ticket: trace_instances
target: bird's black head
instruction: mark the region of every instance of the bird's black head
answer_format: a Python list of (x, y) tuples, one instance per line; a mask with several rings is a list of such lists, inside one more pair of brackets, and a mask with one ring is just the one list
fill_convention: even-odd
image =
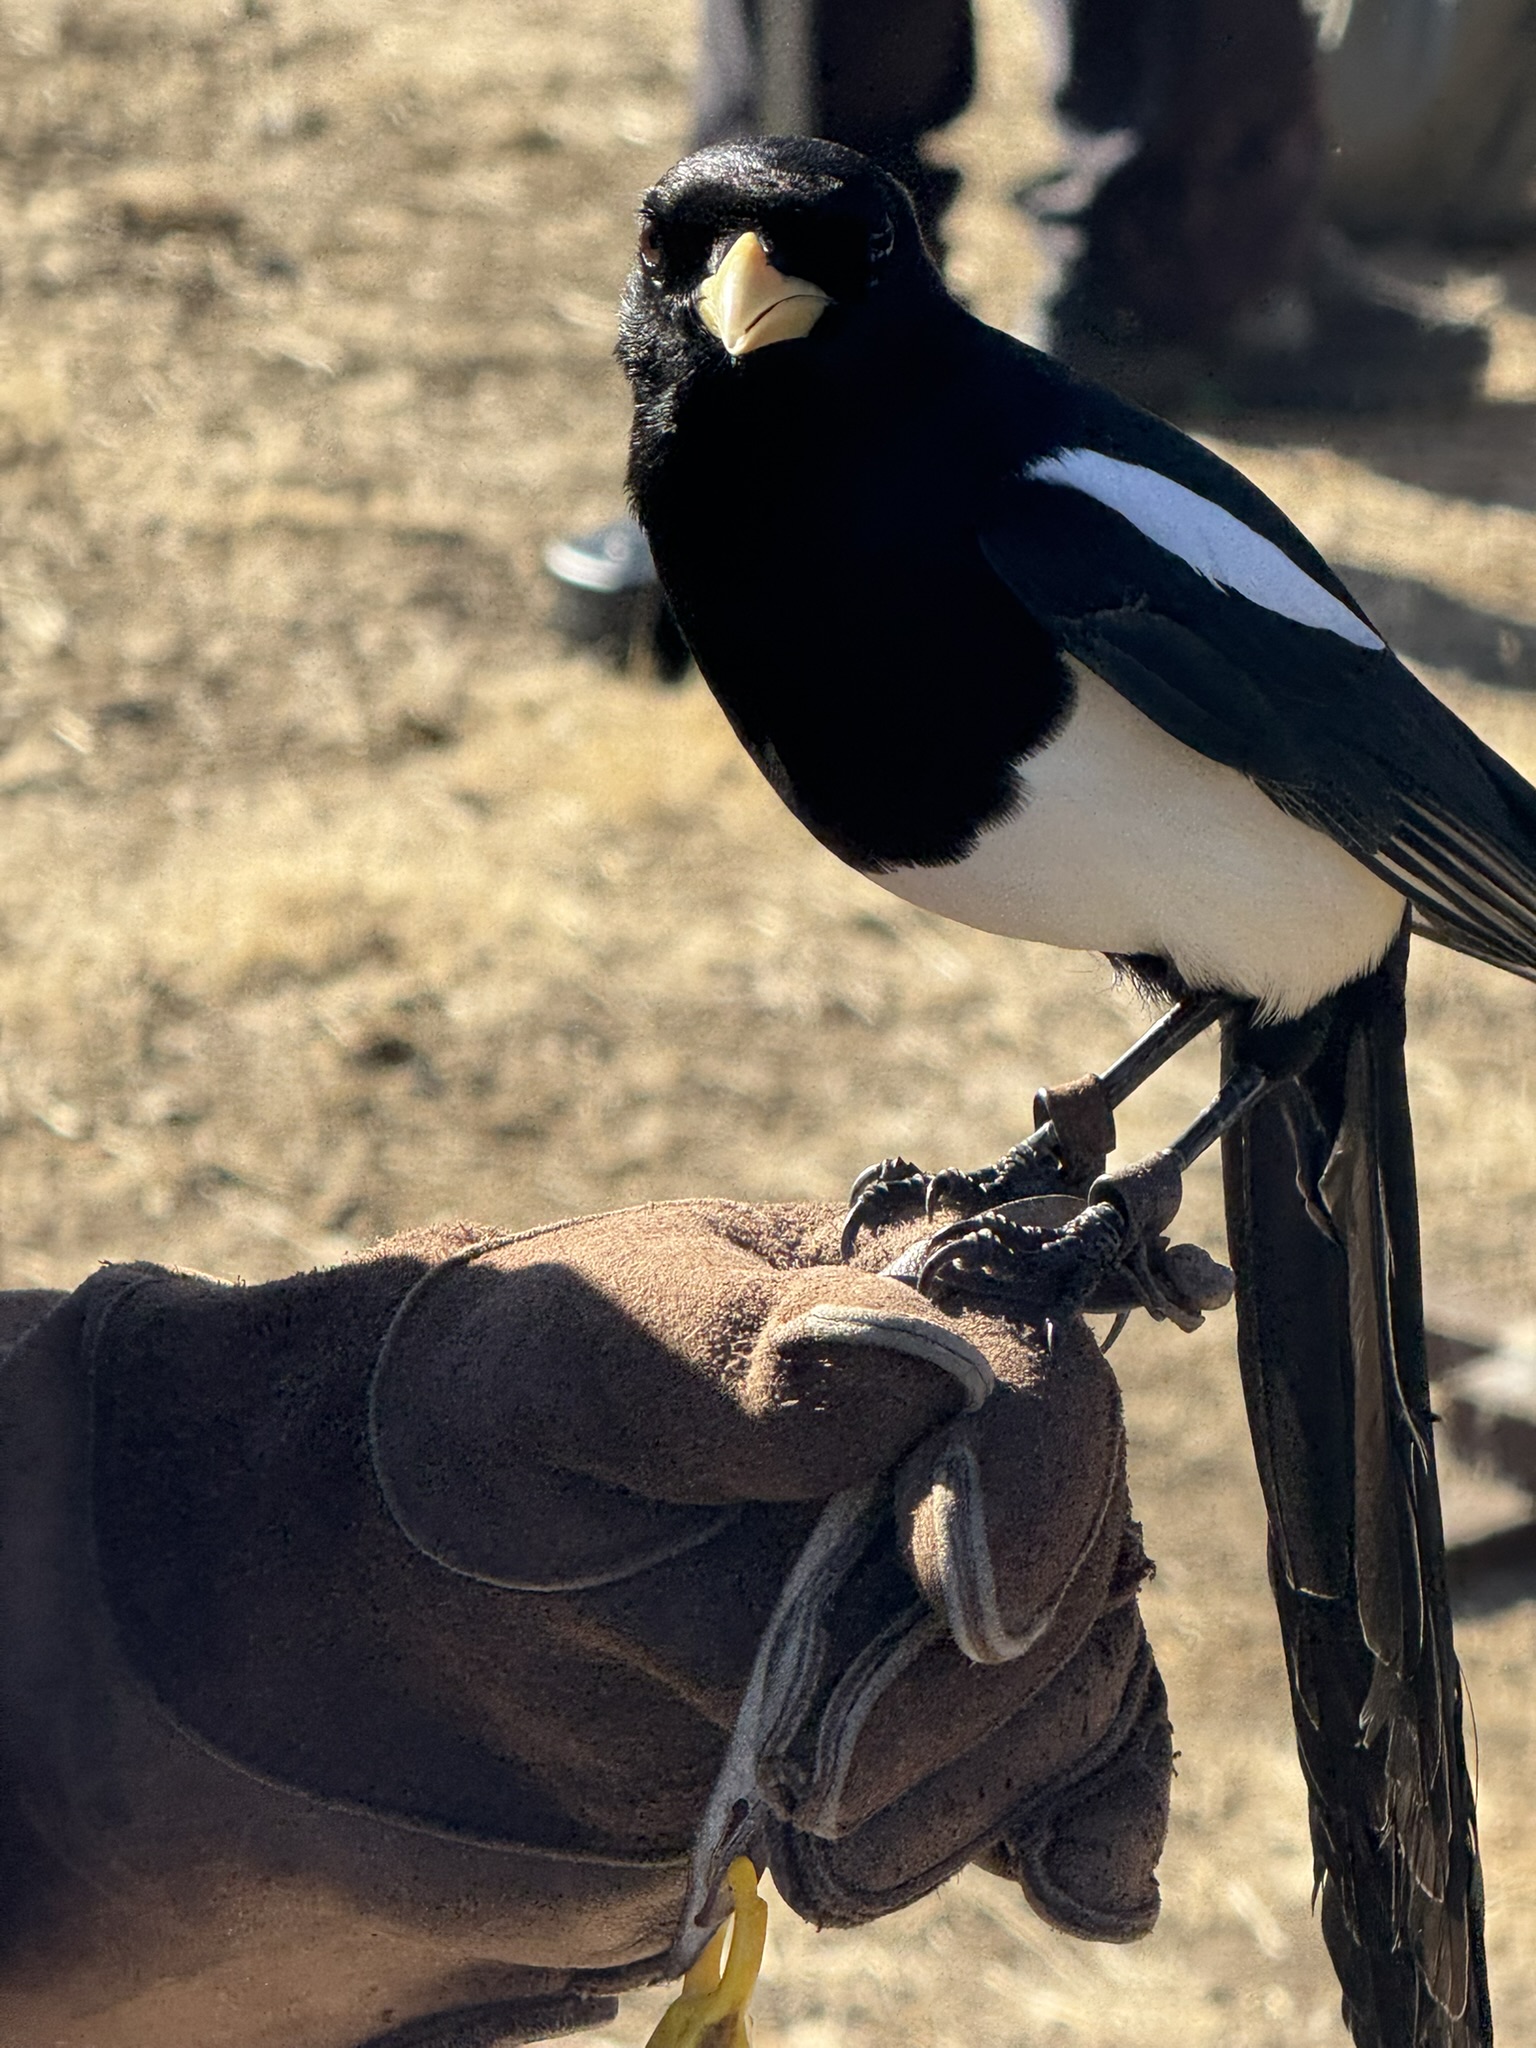
[(679, 389), (698, 373), (750, 367), (776, 345), (797, 341), (824, 346), (877, 317), (883, 322), (945, 297), (904, 188), (857, 152), (833, 143), (795, 136), (729, 142), (704, 149), (676, 164), (642, 200), (637, 257), (622, 298), (618, 354), (642, 408), (669, 408)]

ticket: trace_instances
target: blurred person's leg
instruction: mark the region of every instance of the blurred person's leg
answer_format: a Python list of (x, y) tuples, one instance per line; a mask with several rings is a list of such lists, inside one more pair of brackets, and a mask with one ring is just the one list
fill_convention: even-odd
[(1057, 101), (1070, 130), (1091, 138), (1083, 157), (1101, 168), (1096, 191), (1045, 188), (1043, 210), (1074, 219), (1081, 245), (1052, 308), (1051, 346), (1074, 365), (1157, 408), (1221, 402), (1354, 408), (1443, 401), (1469, 396), (1488, 357), (1483, 330), (1437, 319), (1427, 305), (1364, 267), (1322, 223), (1324, 148), (1314, 24), (1295, 0), (1069, 0), (1073, 65)]
[[(926, 134), (956, 117), (970, 101), (975, 84), (975, 44), (971, 0), (802, 0), (808, 11), (805, 93), (810, 131), (860, 150), (898, 178), (911, 192), (925, 234), (938, 255), (943, 253), (942, 220), (960, 185), (958, 172), (928, 164), (921, 149)], [(559, 588), (555, 624), (570, 640), (591, 646), (622, 667), (647, 649), (659, 674), (675, 678), (686, 668), (686, 650), (662, 605), (647, 545), (636, 522), (621, 517), (589, 533), (554, 541), (545, 551), (545, 566)], [(693, 147), (762, 131), (769, 57), (765, 42), (784, 25), (771, 0), (703, 0), (700, 59), (696, 79)]]
[[(942, 216), (959, 188), (958, 173), (928, 165), (921, 150), (924, 136), (955, 118), (969, 104), (975, 85), (975, 42), (971, 0), (806, 0), (809, 13), (808, 131), (857, 149), (899, 178), (912, 193), (923, 231), (937, 246)], [(702, 49), (696, 94), (695, 146), (764, 131), (765, 36), (775, 30), (772, 0), (704, 0)]]
[(1529, 243), (1536, 225), (1536, 26), (1527, 0), (1355, 0), (1347, 9), (1330, 8), (1321, 37), (1323, 106), (1330, 128), (1343, 147), (1332, 150), (1326, 171), (1329, 216), (1349, 231), (1369, 236), (1401, 236), (1476, 249)]
[[(1080, 0), (1074, 11), (1074, 44), (1085, 27), (1096, 32), (1097, 48), (1081, 53), (1103, 60), (1112, 41), (1120, 91), (1125, 92), (1129, 56), (1137, 74), (1122, 121), (1136, 131), (1140, 146), (1104, 183), (1084, 218), (1087, 245), (1079, 276), (1096, 298), (1149, 336), (1212, 347), (1241, 318), (1269, 299), (1300, 287), (1317, 229), (1322, 150), (1311, 23), (1293, 0), (1114, 0)], [(1079, 98), (1086, 84), (1081, 57), (1076, 66)], [(1108, 34), (1116, 14), (1120, 36)]]

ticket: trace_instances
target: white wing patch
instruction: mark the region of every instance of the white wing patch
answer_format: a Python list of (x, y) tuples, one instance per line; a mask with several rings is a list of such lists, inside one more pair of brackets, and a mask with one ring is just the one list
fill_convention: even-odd
[(1237, 592), (1283, 617), (1336, 634), (1363, 648), (1380, 651), (1386, 644), (1366, 623), (1303, 571), (1280, 548), (1221, 507), (1157, 471), (1085, 448), (1065, 450), (1036, 462), (1024, 472), (1032, 480), (1073, 487), (1122, 515), (1157, 545), (1178, 556), (1211, 583)]

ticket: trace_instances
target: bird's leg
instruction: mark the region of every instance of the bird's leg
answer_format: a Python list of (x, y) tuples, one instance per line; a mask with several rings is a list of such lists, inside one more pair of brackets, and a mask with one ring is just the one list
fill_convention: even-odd
[(1115, 1142), (1113, 1112), (1170, 1058), (1216, 1022), (1231, 1006), (1231, 998), (1200, 994), (1182, 999), (1100, 1076), (1089, 1075), (1063, 1089), (1038, 1091), (1034, 1102), (1038, 1128), (991, 1165), (970, 1172), (948, 1168), (930, 1176), (904, 1159), (890, 1158), (866, 1170), (854, 1184), (843, 1232), (843, 1256), (848, 1257), (861, 1229), (944, 1209), (969, 1217), (1013, 1199), (1042, 1194), (1083, 1194), (1100, 1173)]
[(1218, 1305), (1221, 1290), (1211, 1287), (1212, 1264), (1192, 1246), (1168, 1246), (1165, 1233), (1180, 1205), (1183, 1174), (1190, 1164), (1251, 1111), (1260, 1098), (1289, 1078), (1254, 1063), (1234, 1069), (1212, 1102), (1169, 1147), (1110, 1175), (1101, 1175), (1088, 1190), (1087, 1206), (1064, 1224), (1043, 1226), (997, 1210), (956, 1221), (932, 1238), (917, 1282), (921, 1291), (937, 1299), (981, 1301), (1001, 1310), (1038, 1318), (1066, 1316), (1086, 1308), (1108, 1310), (1138, 1305), (1187, 1329), (1199, 1324), (1202, 1308)]
[[(1107, 1155), (1115, 1146), (1114, 1111), (1174, 1056), (1232, 1008), (1228, 997), (1205, 995), (1187, 997), (1166, 1013), (1100, 1076), (1090, 1075), (1061, 1088), (1036, 1091), (1037, 1129), (994, 1164), (970, 1173), (957, 1169), (943, 1169), (929, 1181), (926, 1206), (929, 1215), (944, 1207), (964, 1216), (1001, 1202), (1039, 1193), (1083, 1194), (1102, 1173)], [(1047, 1170), (1056, 1174), (1047, 1186), (1038, 1184)]]

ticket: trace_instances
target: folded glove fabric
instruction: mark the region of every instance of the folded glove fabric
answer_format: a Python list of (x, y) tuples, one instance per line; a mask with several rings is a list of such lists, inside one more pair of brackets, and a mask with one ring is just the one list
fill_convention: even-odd
[(666, 1203), (503, 1237), (455, 1225), (395, 1238), (346, 1266), (246, 1288), (145, 1265), (106, 1266), (70, 1296), (0, 1296), (0, 1858), (0, 2039), (78, 2048), (492, 2048), (606, 2020), (616, 1992), (691, 1964), (725, 1910), (725, 1871), (746, 1854), (803, 1916), (844, 1927), (896, 1910), (971, 1861), (1019, 1883), (1036, 1911), (1069, 1934), (1125, 1941), (1152, 1926), (1172, 1760), (1165, 1700), (1135, 1602), (1147, 1565), (1129, 1508), (1118, 1388), (1084, 1324), (943, 1313), (888, 1271), (915, 1230), (869, 1233), (846, 1265), (829, 1208)]

